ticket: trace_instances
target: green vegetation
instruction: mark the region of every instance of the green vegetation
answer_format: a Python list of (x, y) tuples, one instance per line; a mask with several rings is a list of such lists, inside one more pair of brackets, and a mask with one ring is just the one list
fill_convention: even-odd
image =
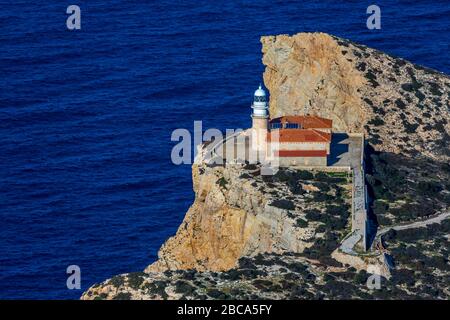
[(131, 293), (127, 292), (122, 292), (118, 293), (113, 299), (116, 300), (130, 300), (131, 298)]
[[(420, 157), (412, 158), (397, 154), (382, 153), (369, 151), (369, 155), (366, 159), (366, 180), (368, 187), (369, 194), (374, 201), (371, 205), (373, 212), (379, 217), (378, 222), (384, 225), (391, 223), (405, 222), (432, 215), (438, 210), (446, 205), (447, 200), (446, 193), (441, 192), (445, 187), (444, 182), (449, 180), (449, 173), (442, 169), (440, 163), (434, 163), (428, 159), (421, 159)], [(425, 176), (420, 173), (427, 173)]]
[(368, 122), (368, 123), (373, 125), (376, 126), (380, 126), (385, 124), (385, 123), (381, 118), (377, 116), (378, 117), (376, 117)]
[(224, 177), (219, 178), (216, 182), (216, 184), (217, 184), (222, 188), (226, 189), (226, 184), (227, 186), (228, 182)]
[(431, 94), (435, 95), (436, 96), (441, 96), (443, 94), (441, 90), (443, 89), (437, 83), (433, 82), (428, 82), (428, 83), (430, 86), (430, 90)]
[(365, 72), (365, 76), (372, 85), (373, 88), (375, 88), (379, 86), (379, 83), (377, 81), (377, 77), (372, 69), (368, 69), (366, 73)]
[(268, 205), (283, 209), (290, 210), (294, 210), (295, 208), (295, 206), (293, 202), (289, 200), (282, 199), (278, 199), (273, 201)]
[(308, 226), (308, 222), (300, 218), (299, 217), (296, 221), (296, 226), (302, 228), (306, 228)]
[(405, 120), (404, 119), (403, 123), (405, 130), (406, 133), (412, 133), (416, 132), (416, 131), (419, 126), (419, 124), (415, 123), (410, 123)]
[(176, 293), (185, 294), (191, 294), (195, 291), (195, 287), (194, 287), (187, 282), (182, 280), (179, 280), (175, 282), (175, 291)]
[(115, 287), (118, 288), (124, 285), (125, 281), (125, 278), (123, 276), (119, 275), (118, 275), (110, 279), (109, 283)]
[(132, 272), (134, 273), (130, 273), (127, 275), (128, 285), (134, 289), (138, 289), (142, 284), (146, 275), (144, 272)]
[(153, 281), (145, 284), (144, 287), (144, 288), (149, 294), (156, 295), (160, 296), (162, 299), (166, 299), (168, 296), (165, 290), (168, 284), (166, 281), (162, 281), (158, 280), (157, 281)]
[(396, 99), (395, 102), (396, 105), (399, 109), (404, 110), (406, 108), (406, 104), (400, 99)]

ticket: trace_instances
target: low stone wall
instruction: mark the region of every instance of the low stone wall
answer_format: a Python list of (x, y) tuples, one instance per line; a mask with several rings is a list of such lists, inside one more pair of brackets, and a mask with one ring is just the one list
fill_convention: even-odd
[(331, 172), (329, 173), (338, 172), (344, 172), (351, 173), (351, 171), (352, 171), (350, 167), (342, 166), (329, 167), (323, 166), (307, 166), (295, 165), (297, 166), (292, 166), (296, 168), (296, 169), (303, 170), (315, 171), (326, 172)]
[(349, 266), (353, 267), (358, 270), (364, 270), (371, 274), (376, 274), (384, 277), (388, 279), (391, 277), (391, 268), (389, 260), (386, 254), (383, 253), (379, 255), (370, 257), (361, 257), (347, 254), (342, 252), (337, 249), (331, 254), (332, 258), (341, 263)]
[(327, 165), (327, 158), (325, 157), (279, 157), (279, 164), (281, 167), (300, 166), (316, 166), (318, 167)]

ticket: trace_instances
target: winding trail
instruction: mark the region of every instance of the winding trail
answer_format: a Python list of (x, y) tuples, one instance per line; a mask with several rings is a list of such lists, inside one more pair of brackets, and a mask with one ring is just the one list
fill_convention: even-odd
[[(392, 229), (397, 231), (410, 229), (424, 227), (431, 224), (436, 223), (440, 223), (445, 219), (450, 217), (450, 212), (444, 212), (439, 214), (425, 220), (417, 221), (411, 223), (392, 226), (383, 228), (378, 230), (375, 237), (370, 250), (373, 253), (376, 249), (376, 244), (379, 243), (382, 236)], [(360, 241), (361, 235), (355, 232), (353, 232), (345, 238), (341, 243), (339, 249), (343, 252), (350, 255), (360, 255), (360, 253), (355, 252), (353, 249), (356, 244)]]
[(383, 228), (383, 229), (378, 230), (374, 240), (374, 244), (375, 243), (380, 240), (380, 238), (390, 230), (395, 230), (397, 231), (410, 229), (424, 227), (430, 224), (436, 223), (440, 223), (447, 218), (450, 217), (450, 211), (448, 212), (444, 212), (434, 216), (425, 220), (417, 221), (411, 223), (393, 226)]

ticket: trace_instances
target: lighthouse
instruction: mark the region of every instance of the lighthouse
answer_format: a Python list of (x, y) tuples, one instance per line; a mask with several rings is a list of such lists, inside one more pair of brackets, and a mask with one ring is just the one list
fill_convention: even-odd
[(266, 94), (260, 85), (258, 89), (254, 92), (254, 101), (252, 107), (253, 110), (252, 115), (252, 149), (259, 151), (266, 151), (266, 139), (268, 127), (268, 117), (269, 119), (268, 108), (266, 98)]

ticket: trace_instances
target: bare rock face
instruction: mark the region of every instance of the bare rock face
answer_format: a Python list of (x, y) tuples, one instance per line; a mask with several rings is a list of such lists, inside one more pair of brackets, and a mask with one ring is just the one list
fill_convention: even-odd
[(449, 161), (450, 151), (448, 145), (450, 130), (450, 78), (439, 72), (415, 65), (405, 60), (393, 57), (373, 49), (322, 33), (300, 33), (292, 36), (284, 35), (261, 37), (263, 62), (266, 67), (264, 74), (264, 82), (270, 93), (270, 108), (271, 116), (306, 114), (313, 114), (333, 119), (334, 131), (364, 132), (371, 143), (377, 150), (414, 156), (418, 154), (438, 160)]
[(214, 270), (220, 270), (232, 267), (243, 252), (244, 246), (256, 225), (255, 216), (247, 213), (243, 209), (227, 205), (225, 195), (221, 187), (215, 182), (220, 179), (218, 171), (211, 174), (199, 174), (198, 165), (193, 166), (193, 177), (196, 194), (196, 200), (187, 213), (175, 236), (167, 240), (160, 250), (158, 261), (147, 268), (145, 272), (183, 269)]
[(361, 132), (365, 122), (364, 111), (361, 107), (361, 98), (357, 91), (365, 82), (364, 77), (342, 53), (337, 41), (327, 34), (309, 34), (303, 33), (291, 37), (286, 35), (262, 37), (263, 62), (266, 67), (264, 74), (264, 81), (270, 92), (270, 110), (272, 118), (284, 115), (313, 114), (332, 119), (334, 124), (334, 129), (340, 131)]
[(312, 245), (304, 241), (310, 239), (313, 235), (309, 229), (295, 227), (295, 219), (288, 217), (290, 211), (270, 205), (273, 197), (269, 188), (264, 189), (262, 179), (257, 168), (252, 179), (240, 176), (246, 172), (241, 165), (211, 168), (206, 165), (193, 165), (193, 181), (196, 198), (194, 203), (189, 210), (175, 236), (167, 240), (158, 253), (158, 260), (147, 268), (145, 272), (188, 269), (220, 271), (229, 269), (235, 266), (239, 258), (243, 256), (253, 256), (259, 253), (288, 251), (295, 252), (300, 252), (306, 247)]

